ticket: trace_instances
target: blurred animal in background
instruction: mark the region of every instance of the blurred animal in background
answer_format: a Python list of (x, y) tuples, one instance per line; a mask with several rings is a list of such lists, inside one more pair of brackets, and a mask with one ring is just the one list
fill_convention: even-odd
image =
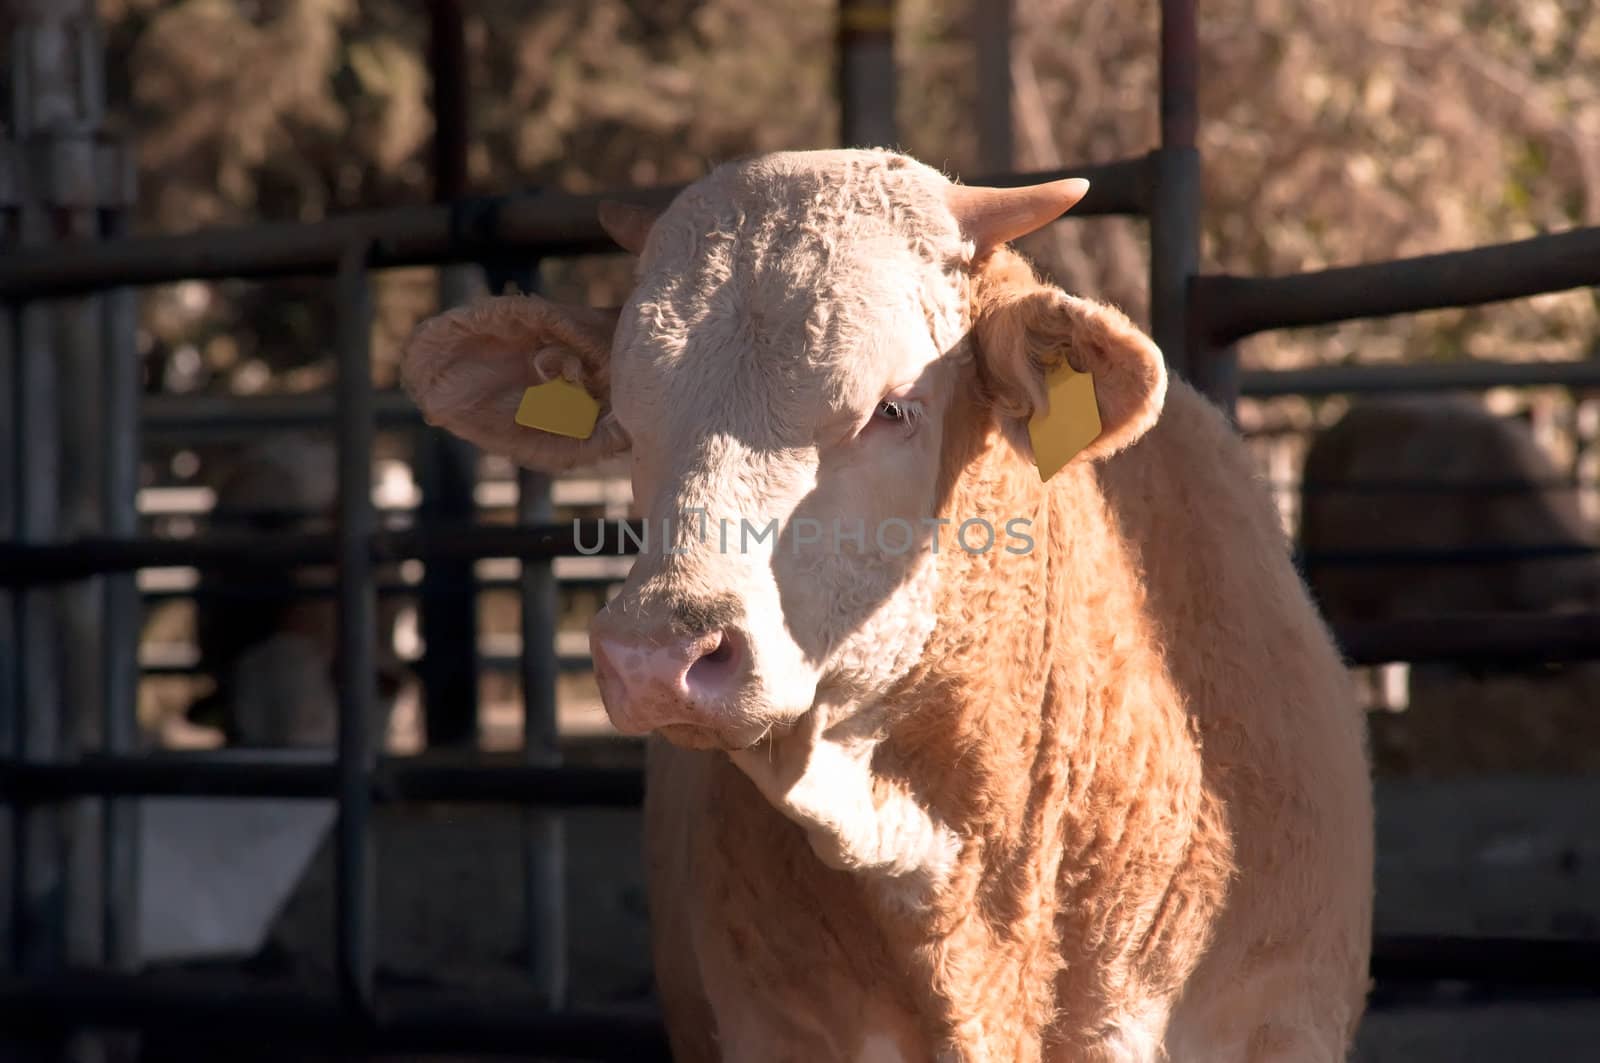
[[(202, 671), (214, 677), (215, 690), (191, 704), (186, 717), (191, 723), (219, 728), (229, 746), (284, 747), (332, 745), (337, 735), (338, 694), (337, 679), (338, 621), (333, 566), (290, 567), (251, 563), (202, 570), (195, 610), (195, 631)], [(219, 532), (267, 534), (333, 533), (338, 489), (335, 447), (323, 439), (298, 435), (277, 437), (244, 450), (218, 480), (211, 526)], [(378, 598), (378, 694), (370, 727), (380, 743), (407, 671), (394, 649), (394, 634), (402, 604), (391, 595)], [(321, 593), (293, 598), (285, 592), (296, 586), (325, 588)], [(379, 578), (393, 580), (395, 573), (380, 569)]]
[[(1337, 625), (1456, 613), (1492, 612), (1539, 613), (1600, 609), (1600, 556), (1526, 556), (1472, 563), (1350, 565), (1318, 560), (1318, 555), (1595, 545), (1594, 529), (1584, 520), (1577, 484), (1536, 441), (1526, 421), (1494, 415), (1479, 401), (1455, 395), (1364, 400), (1313, 440), (1304, 463), (1299, 541), (1307, 557), (1307, 579), (1328, 620)], [(1587, 770), (1600, 764), (1600, 741), (1592, 708), (1600, 694), (1600, 665), (1584, 663), (1516, 668), (1466, 663), (1413, 665), (1403, 712), (1377, 714), (1372, 719), (1375, 762), (1380, 771), (1410, 774), (1535, 770)], [(1400, 707), (1375, 693), (1376, 708)]]

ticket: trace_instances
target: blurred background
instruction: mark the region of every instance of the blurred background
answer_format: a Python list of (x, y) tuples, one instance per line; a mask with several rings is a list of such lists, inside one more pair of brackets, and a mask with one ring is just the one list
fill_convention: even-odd
[[(1584, 0), (1414, 5), (1381, 1), (1220, 0), (1201, 10), (1198, 145), (1203, 163), (1202, 271), (1250, 275), (1287, 273), (1474, 246), (1600, 221), (1600, 15)], [(109, 125), (128, 134), (138, 154), (137, 230), (162, 233), (265, 220), (313, 220), (348, 210), (426, 202), (435, 194), (428, 5), (380, 0), (103, 0)], [(536, 187), (581, 192), (689, 181), (723, 159), (765, 150), (832, 146), (842, 139), (834, 79), (836, 4), (821, 0), (775, 5), (743, 0), (589, 0), (532, 4), (476, 0), (461, 5), (466, 53), (466, 167), (456, 194), (505, 194)], [(1006, 108), (982, 97), (979, 46), (1001, 6), (939, 0), (903, 0), (893, 6), (896, 142), (918, 158), (966, 175), (1136, 156), (1157, 144), (1157, 7), (1064, 0), (1013, 0), (1006, 42), (1012, 133), (984, 158), (979, 129)], [(327, 388), (335, 308), (333, 287), (314, 279), (267, 283), (181, 283), (142, 293), (139, 344), (147, 392), (261, 395)], [(1600, 299), (1589, 289), (1488, 306), (1256, 335), (1239, 347), (1245, 369), (1360, 363), (1586, 359), (1600, 343)], [(1098, 217), (1055, 226), (1023, 243), (1024, 250), (1068, 288), (1115, 302), (1148, 326), (1148, 242), (1144, 220)], [(1337, 421), (1348, 402), (1337, 396), (1243, 401), (1238, 415), (1282, 495), (1287, 527), (1297, 519), (1295, 488), (1308, 431)], [(1594, 426), (1580, 415), (1590, 390), (1528, 388), (1485, 395), (1495, 413), (1524, 415), (1559, 465), (1592, 479)], [(376, 275), (375, 381), (393, 386), (399, 345), (416, 321), (439, 306), (438, 270), (417, 268)], [(628, 264), (614, 255), (546, 263), (544, 289), (553, 298), (612, 305), (624, 297)], [(228, 450), (151, 442), (148, 487), (214, 484)], [(489, 684), (485, 741), (514, 741), (514, 682)], [(486, 638), (516, 629), (512, 595), (488, 593), (483, 603)], [(478, 493), (505, 508), (510, 470), (486, 462)], [(407, 469), (393, 464), (379, 473), (396, 505), (411, 496)], [(144, 719), (161, 728), (175, 702), (150, 694)], [(182, 493), (148, 493), (150, 513), (182, 506)], [(174, 606), (160, 633), (178, 639), (183, 609)]]
[[(136, 172), (131, 232), (170, 234), (545, 190), (581, 193), (687, 182), (740, 154), (851, 142), (839, 95), (840, 5), (832, 0), (432, 0), (98, 0), (106, 130), (126, 139)], [(1199, 6), (1199, 151), (1202, 164), (1201, 273), (1290, 274), (1502, 242), (1600, 222), (1600, 9), (1586, 1), (1212, 0)], [(1591, 364), (1600, 352), (1600, 288), (1508, 302), (1256, 335), (1238, 344), (1246, 386), (1236, 414), (1295, 544), (1324, 550), (1575, 546), (1580, 552), (1469, 569), (1309, 573), (1320, 603), (1340, 623), (1478, 609), (1546, 614), (1600, 606), (1600, 560), (1590, 553), (1600, 521), (1600, 374), (1572, 374), (1564, 385), (1488, 386), (1398, 404), (1334, 389), (1251, 388), (1252, 371), (1371, 365)], [(1600, 938), (1600, 838), (1592, 831), (1593, 783), (1556, 785), (1600, 768), (1600, 666), (1474, 666), (1358, 669), (1385, 804), (1379, 931)], [(145, 415), (139, 458), (139, 530), (169, 539), (222, 530), (328, 530), (337, 489), (332, 430), (265, 428), (196, 401), (324, 395), (333, 384), (338, 292), (326, 278), (164, 284), (137, 289), (137, 346)], [(1158, 147), (1158, 6), (1066, 0), (901, 0), (886, 5), (891, 52), (856, 100), (905, 152), (967, 178), (1136, 157)], [(143, 568), (137, 747), (143, 750), (323, 749), (333, 743), (332, 598), (287, 604), (260, 594), (272, 582), (328, 583), (332, 570)], [(248, 822), (238, 803), (202, 822), (192, 802), (174, 802), (143, 877), (148, 963), (329, 982), (334, 859), (327, 812)], [(509, 753), (524, 747), (519, 564), (501, 560), (383, 568), (378, 731), (389, 753)], [(379, 972), (429, 985), (514, 985), (530, 961), (520, 885), (525, 824), (518, 809), (448, 806), (378, 809)], [(634, 813), (588, 811), (566, 818), (570, 977), (561, 995), (578, 1004), (646, 1003), (651, 995)], [(388, 527), (405, 528), (430, 509), (486, 525), (517, 522), (516, 470), (391, 417), (374, 448), (374, 498)], [(626, 558), (557, 559), (557, 747), (569, 765), (637, 766), (639, 748), (612, 735), (587, 666), (586, 622), (627, 569)], [(1020, 246), (1065, 288), (1115, 303), (1149, 327), (1150, 226), (1143, 219), (1093, 216), (1050, 226)], [(394, 389), (400, 345), (420, 318), (494, 284), (478, 267), (392, 269), (373, 273), (373, 384)], [(196, 877), (228, 861), (204, 848), (228, 833), (257, 851), (280, 837), (279, 875), (241, 908), (217, 902), (214, 934), (180, 926), (202, 900), (244, 887)], [(630, 261), (603, 254), (545, 259), (531, 277), (552, 299), (611, 306), (626, 298)], [(580, 470), (551, 484), (549, 518), (624, 516), (630, 491), (616, 466)], [(1370, 1059), (1467, 1058), (1388, 1041)], [(18, 113), (17, 77), (5, 78), (0, 113)], [(1387, 472), (1400, 486), (1363, 495), (1358, 482)], [(22, 0), (0, 8), (0, 33), (13, 29)]]

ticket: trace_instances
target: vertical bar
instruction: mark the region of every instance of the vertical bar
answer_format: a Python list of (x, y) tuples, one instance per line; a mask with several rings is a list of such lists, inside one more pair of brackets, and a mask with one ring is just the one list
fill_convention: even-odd
[[(567, 994), (567, 940), (564, 820), (558, 810), (523, 809), (524, 935), (526, 958), (533, 987), (546, 1009), (562, 1008)], [(559, 602), (552, 560), (522, 560), (519, 571), (521, 650), (519, 665), (524, 711), (523, 761), (536, 766), (559, 767), (561, 762), (556, 685), (559, 671), (555, 640)], [(554, 520), (550, 477), (525, 469), (518, 469), (517, 519), (523, 526), (545, 524)], [(540, 290), (540, 265), (500, 259), (484, 263), (486, 279), (495, 290), (510, 288), (531, 293)]]
[[(102, 510), (106, 535), (131, 538), (138, 533), (137, 493), (139, 480), (141, 369), (136, 346), (137, 295), (131, 287), (108, 290), (103, 297), (104, 351)], [(142, 606), (134, 573), (105, 577), (105, 654), (101, 700), (104, 749), (113, 756), (133, 753), (137, 744), (138, 645)], [(110, 969), (133, 970), (139, 965), (137, 802), (114, 798), (103, 804), (101, 867), (104, 881), (102, 923), (103, 961)], [(132, 192), (132, 159), (126, 151), (118, 149), (113, 164), (117, 169), (118, 204), (106, 214), (104, 234), (108, 239), (126, 235)]]
[[(65, 959), (66, 927), (64, 808), (52, 806), (20, 809), (15, 819), (13, 841), (13, 900), (15, 964), (21, 973), (37, 972), (58, 966)], [(42, 543), (52, 539), (56, 523), (57, 434), (54, 401), (56, 378), (54, 360), (45, 345), (48, 319), (41, 306), (34, 304), (22, 308), (22, 341), (19, 352), (17, 436), (27, 444), (20, 448), (17, 537), (20, 542)], [(20, 760), (53, 760), (60, 747), (57, 710), (60, 705), (58, 602), (50, 590), (26, 589), (16, 594), (15, 628), (18, 657), (18, 711), (12, 753)]]
[(1197, 79), (1198, 34), (1196, 0), (1161, 0), (1160, 55), (1160, 122), (1162, 147), (1191, 148), (1195, 146), (1198, 120)]
[[(56, 339), (54, 354), (59, 374), (57, 422), (61, 433), (58, 536), (67, 541), (103, 532), (103, 462), (106, 452), (103, 301), (98, 293), (55, 301)], [(104, 692), (105, 578), (95, 575), (59, 589), (61, 688), (57, 708), (59, 735), (58, 758), (71, 761), (101, 741), (102, 715), (94, 709)], [(67, 831), (68, 865), (65, 876), (66, 956), (73, 965), (98, 960), (102, 954), (103, 870), (100, 865), (103, 819), (101, 802), (79, 798), (60, 808)], [(93, 241), (99, 229), (95, 143), (87, 136), (58, 139), (55, 148), (58, 229), (67, 242)]]
[[(11, 129), (17, 147), (18, 209), (15, 236), (18, 247), (47, 244), (55, 238), (51, 215), (54, 135), (72, 131), (82, 118), (76, 83), (72, 25), (78, 4), (52, 6), (35, 0), (17, 7), (11, 34)], [(14, 537), (23, 542), (47, 542), (58, 533), (59, 426), (57, 422), (57, 364), (50, 348), (52, 319), (46, 307), (36, 303), (18, 307), (14, 350), (14, 423), (16, 456)], [(64, 958), (66, 836), (60, 807), (17, 810), (12, 835), (12, 946), (14, 967), (25, 974), (55, 966)], [(60, 697), (58, 603), (54, 591), (25, 590), (13, 595), (13, 621), (16, 651), (16, 699), (11, 752), (20, 759), (51, 759), (58, 751)]]
[(991, 0), (973, 6), (972, 15), (977, 67), (977, 110), (979, 159), (981, 172), (995, 174), (1009, 172), (1015, 167), (1012, 66), (1013, 0)]
[(435, 125), (433, 152), (435, 201), (445, 202), (461, 197), (467, 187), (468, 101), (464, 23), (461, 0), (429, 0), (429, 60), (433, 94), (432, 103)]
[(342, 257), (337, 281), (339, 306), (337, 347), (338, 557), (338, 678), (339, 682), (336, 964), (344, 1006), (370, 1016), (373, 1002), (375, 912), (370, 835), (370, 781), (375, 762), (370, 733), (376, 702), (376, 603), (371, 546), (376, 520), (372, 502), (371, 470), (374, 417), (370, 357), (372, 302), (368, 272), (371, 245), (364, 241), (352, 245)]
[[(525, 811), (525, 932), (530, 974), (547, 1007), (558, 1010), (566, 998), (566, 928), (564, 822), (558, 810), (530, 809)], [(529, 764), (554, 767), (560, 764), (556, 691), (558, 668), (556, 649), (557, 588), (551, 560), (521, 561), (520, 590), (522, 650), (520, 668), (524, 705), (524, 759)], [(529, 470), (518, 470), (518, 519), (523, 525), (546, 524), (553, 520), (549, 477)]]
[[(427, 561), (419, 590), (419, 630), (425, 650), (417, 669), (422, 686), (426, 743), (429, 748), (476, 747), (478, 739), (478, 683), (477, 620), (474, 567), (472, 561), (437, 559)], [(419, 527), (467, 524), (475, 517), (474, 486), (477, 454), (475, 448), (437, 428), (420, 428), (416, 445), (416, 477), (422, 494), (417, 515)], [(460, 276), (452, 266), (441, 270), (441, 305), (448, 306), (463, 301), (458, 293)]]
[[(426, 738), (429, 748), (475, 747), (478, 739), (477, 618), (474, 567), (470, 561), (433, 560), (425, 567), (419, 599), (419, 626), (426, 653), (417, 670), (422, 683)], [(468, 100), (463, 14), (461, 0), (429, 0), (430, 31), (429, 56), (435, 123), (433, 154), (435, 202), (447, 203), (461, 199), (467, 190)], [(423, 428), (417, 440), (417, 478), (422, 494), (418, 523), (463, 523), (474, 518), (477, 450), (469, 444), (438, 429)], [(470, 265), (452, 265), (440, 269), (440, 308), (461, 304), (476, 293), (478, 269)]]
[(1160, 110), (1162, 145), (1153, 155), (1154, 185), (1151, 198), (1151, 310), (1152, 336), (1167, 358), (1169, 368), (1204, 390), (1206, 367), (1193, 342), (1198, 333), (1191, 319), (1188, 288), (1199, 267), (1200, 185), (1199, 157), (1195, 145), (1197, 116), (1195, 0), (1161, 0)]
[[(17, 466), (20, 462), (20, 438), (17, 434), (15, 389), (20, 321), (17, 305), (0, 301), (0, 539), (13, 540), (19, 535), (16, 519)], [(14, 594), (0, 587), (0, 753), (11, 756), (17, 749), (20, 716)], [(0, 876), (0, 970), (17, 975), (15, 940), (18, 928), (14, 875), (18, 873), (15, 827), (18, 810), (0, 802), (0, 846), (9, 870)], [(20, 202), (21, 163), (16, 142), (0, 134), (0, 246), (10, 251), (16, 241)]]
[[(18, 537), (15, 503), (20, 456), (15, 385), (17, 370), (16, 355), (20, 315), (12, 304), (0, 304), (0, 536), (9, 541)], [(0, 750), (10, 757), (21, 751), (21, 715), (16, 623), (17, 596), (0, 589)], [(20, 952), (22, 880), (24, 867), (19, 839), (21, 810), (8, 805), (0, 810), (0, 843), (10, 870), (3, 876), (3, 920), (4, 970), (13, 975), (21, 973)]]
[[(42, 305), (30, 304), (21, 308), (21, 337), (18, 347), (15, 421), (19, 456), (17, 503), (17, 540), (26, 543), (48, 543), (56, 534), (58, 508), (59, 434), (56, 412), (57, 366), (49, 345), (49, 316)], [(19, 968), (26, 973), (53, 966), (65, 956), (64, 846), (61, 807), (19, 810), (15, 823), (13, 864), (15, 933), (13, 942)], [(13, 755), (22, 760), (51, 760), (60, 746), (57, 710), (60, 705), (58, 604), (53, 591), (29, 588), (15, 594), (19, 711), (14, 732)]]
[(837, 43), (839, 55), (837, 76), (840, 112), (840, 142), (849, 147), (894, 146), (896, 142), (896, 74), (893, 49), (894, 37), (894, 0), (841, 0), (838, 11)]

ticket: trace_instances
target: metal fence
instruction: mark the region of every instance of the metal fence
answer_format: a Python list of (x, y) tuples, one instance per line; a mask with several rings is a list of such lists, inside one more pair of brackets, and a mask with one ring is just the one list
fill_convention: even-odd
[[(635, 772), (562, 766), (555, 743), (552, 559), (576, 554), (572, 526), (552, 524), (547, 481), (521, 475), (516, 527), (424, 522), (404, 531), (380, 530), (371, 501), (369, 454), (376, 426), (415, 418), (400, 396), (373, 392), (369, 363), (370, 271), (394, 266), (459, 263), (518, 269), (539, 258), (616, 250), (596, 222), (596, 198), (552, 192), (360, 213), (312, 224), (255, 225), (176, 236), (130, 237), (121, 233), (129, 202), (126, 155), (89, 135), (50, 136), (22, 126), (0, 166), (0, 197), (12, 250), (0, 261), (0, 406), (17, 414), (0, 451), (0, 799), (11, 807), (11, 969), (0, 981), (0, 1025), (47, 1039), (88, 1027), (176, 1030), (197, 1041), (255, 1035), (366, 1050), (524, 1052), (583, 1058), (648, 1058), (665, 1052), (651, 1015), (575, 1013), (563, 1007), (559, 818), (539, 819), (530, 838), (529, 929), (533, 974), (527, 998), (488, 1001), (383, 987), (375, 979), (370, 810), (375, 802), (452, 800), (506, 803), (541, 809), (636, 806), (643, 786)], [(1233, 342), (1256, 332), (1515, 298), (1600, 282), (1600, 229), (1590, 228), (1458, 253), (1269, 279), (1198, 273), (1199, 175), (1196, 130), (1196, 14), (1194, 0), (1162, 0), (1160, 146), (1145, 156), (1055, 172), (974, 176), (995, 185), (1088, 175), (1094, 187), (1073, 215), (1122, 214), (1150, 219), (1152, 332), (1173, 366), (1228, 410), (1242, 390), (1255, 394), (1600, 380), (1595, 365), (1238, 372)], [(245, 755), (133, 755), (138, 597), (131, 573), (147, 566), (241, 563), (336, 565), (341, 699), (336, 757), (301, 764)], [(137, 974), (127, 885), (132, 860), (126, 798), (152, 795), (313, 798), (337, 800), (337, 997), (330, 999), (220, 981)], [(467, 562), (485, 558), (520, 558), (525, 746), (522, 755), (454, 763), (378, 756), (364, 722), (374, 695), (375, 565), (400, 560)], [(138, 400), (130, 288), (179, 280), (329, 275), (338, 289), (337, 384), (331, 396)], [(140, 536), (133, 503), (140, 432), (241, 432), (330, 423), (338, 435), (339, 506), (335, 533), (264, 537), (215, 531), (190, 541)], [(1600, 658), (1600, 615), (1441, 617), (1339, 630), (1352, 663), (1459, 659), (1552, 660)], [(1600, 946), (1582, 942), (1402, 939), (1376, 942), (1373, 972), (1380, 981), (1453, 979), (1595, 988)], [(40, 877), (57, 862), (62, 814), (102, 797), (103, 972), (67, 972), (60, 942), (42, 937), (27, 902), (60, 886)], [(879, 77), (857, 49), (881, 46), (888, 3), (849, 6), (840, 19), (846, 96)], [(100, 751), (76, 756), (59, 728), (88, 704), (98, 708)], [(57, 421), (63, 387), (91, 390), (83, 425)], [(30, 31), (71, 42), (71, 20), (38, 5)], [(55, 496), (58, 471), (67, 464), (95, 470), (94, 482)], [(619, 554), (628, 547), (615, 520), (583, 532)], [(621, 190), (610, 198), (663, 205), (676, 188)], [(43, 324), (47, 311), (69, 324), (52, 351)]]

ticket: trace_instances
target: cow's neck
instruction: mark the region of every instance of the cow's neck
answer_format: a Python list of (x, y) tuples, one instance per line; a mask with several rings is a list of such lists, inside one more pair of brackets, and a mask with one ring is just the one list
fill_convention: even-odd
[[(949, 536), (939, 555), (938, 623), (918, 668), (887, 697), (872, 705), (820, 706), (797, 731), (733, 757), (779, 811), (805, 828), (813, 848), (826, 863), (883, 882), (886, 896), (916, 911), (948, 888), (965, 840), (984, 832), (998, 842), (1022, 830), (1040, 743), (1060, 749), (1062, 728), (1075, 727), (1087, 699), (1082, 685), (1097, 682), (1093, 661), (1071, 670), (1075, 691), (1052, 686), (1050, 663), (1063, 658), (1055, 644), (1065, 637), (1090, 646), (1103, 632), (1106, 589), (1138, 582), (1115, 579), (1107, 569), (1126, 564), (1091, 468), (1073, 465), (1046, 487), (1028, 459), (986, 425), (956, 425), (945, 455), (940, 511), (952, 533), (964, 520), (980, 518), (997, 531), (991, 549), (968, 553)], [(1070, 573), (1082, 571), (1085, 559), (1095, 576), (1087, 594), (1076, 596)], [(1006, 525), (1010, 526), (1033, 538), (1026, 552)], [(1067, 553), (1074, 550), (1092, 556), (1067, 565)]]
[(1061, 757), (1077, 743), (1095, 690), (1111, 681), (1098, 650), (1133, 611), (1126, 598), (1139, 583), (1091, 466), (1074, 463), (1043, 485), (1034, 466), (996, 431), (975, 431), (966, 461), (956, 461), (945, 512), (954, 521), (978, 517), (1000, 528), (1020, 518), (1033, 546), (1023, 553), (998, 548), (977, 554), (957, 550), (942, 556), (937, 614), (941, 620), (930, 639), (920, 669), (897, 694), (896, 724), (877, 756), (879, 768), (927, 797), (931, 812), (965, 837), (985, 835), (987, 847), (1014, 844), (1039, 798), (1038, 779), (1050, 756)]
[[(1100, 936), (1120, 902), (1155, 904), (1162, 881), (1128, 881), (1129, 868), (1160, 867), (1172, 837), (1182, 853), (1186, 827), (1174, 822), (1193, 813), (1199, 776), (1184, 725), (1184, 711), (1161, 662), (1161, 641), (1144, 603), (1138, 550), (1122, 533), (1102, 491), (1099, 469), (1075, 462), (1043, 486), (1030, 461), (990, 433), (953, 483), (949, 511), (1005, 520), (1021, 515), (1033, 520), (1034, 549), (1029, 554), (952, 554), (944, 560), (938, 609), (941, 622), (930, 640), (922, 672), (907, 684), (900, 721), (874, 757), (881, 783), (911, 793), (931, 821), (948, 826), (960, 848), (920, 909), (880, 904), (880, 920), (896, 954), (908, 960), (921, 1011), (935, 1036), (984, 1046), (973, 1058), (1037, 1059), (1039, 1037), (1060, 1015), (1062, 973), (1100, 970), (1101, 950), (1123, 947)], [(1127, 846), (1105, 844), (1126, 830), (1134, 836)], [(1128, 818), (1127, 809), (1147, 807), (1159, 812)]]

